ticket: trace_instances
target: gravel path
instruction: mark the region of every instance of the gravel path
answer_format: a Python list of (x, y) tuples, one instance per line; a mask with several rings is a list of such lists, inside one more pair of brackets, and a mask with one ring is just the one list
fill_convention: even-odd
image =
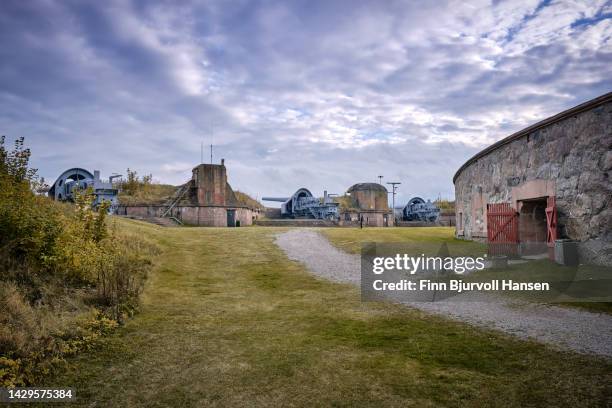
[[(428, 312), (447, 316), (451, 318), (479, 326), (496, 329), (519, 337), (533, 339), (559, 347), (573, 350), (578, 352), (603, 356), (612, 359), (612, 315), (593, 313), (576, 309), (542, 305), (496, 298), (495, 301), (479, 302), (405, 302), (410, 306)], [(278, 235), (275, 242), (287, 255), (290, 259), (304, 263), (313, 274), (329, 280), (360, 285), (360, 256), (346, 253), (331, 245), (325, 237), (313, 230), (305, 229), (296, 229)]]

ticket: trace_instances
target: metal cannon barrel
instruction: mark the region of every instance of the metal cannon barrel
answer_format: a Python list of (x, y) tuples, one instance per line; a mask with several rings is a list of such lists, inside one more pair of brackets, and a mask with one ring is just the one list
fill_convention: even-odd
[(262, 197), (262, 200), (265, 201), (284, 202), (285, 202), (289, 200), (289, 197)]

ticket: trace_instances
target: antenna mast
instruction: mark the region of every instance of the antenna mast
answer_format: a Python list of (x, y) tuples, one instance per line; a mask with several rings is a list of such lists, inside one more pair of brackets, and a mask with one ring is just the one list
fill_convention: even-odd
[(212, 166), (213, 162), (213, 143), (212, 145), (214, 134), (214, 123), (211, 119), (211, 136), (210, 155), (210, 163)]
[(392, 192), (390, 192), (392, 195), (392, 210), (393, 224), (395, 227), (396, 222), (395, 211), (395, 200), (396, 192), (398, 187), (396, 186), (402, 184), (399, 182), (388, 182), (386, 183), (392, 186)]

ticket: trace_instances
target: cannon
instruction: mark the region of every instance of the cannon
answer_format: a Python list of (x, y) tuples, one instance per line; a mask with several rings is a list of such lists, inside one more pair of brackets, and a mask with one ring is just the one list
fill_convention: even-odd
[(281, 202), (281, 216), (289, 218), (309, 218), (335, 220), (339, 219), (339, 203), (334, 202), (325, 190), (323, 198), (316, 198), (307, 188), (300, 188), (290, 197), (262, 197), (262, 200), (269, 201)]
[(419, 197), (413, 197), (402, 210), (402, 220), (407, 221), (436, 222), (440, 212), (439, 208), (429, 200), (427, 202)]
[(103, 200), (110, 201), (111, 205), (108, 212), (114, 213), (118, 205), (118, 190), (113, 187), (112, 180), (122, 176), (118, 175), (111, 176), (107, 182), (100, 179), (100, 173), (97, 169), (93, 173), (81, 168), (72, 168), (63, 172), (52, 185), (48, 192), (48, 196), (57, 201), (74, 201), (74, 190), (92, 188), (95, 198), (93, 204), (96, 208)]

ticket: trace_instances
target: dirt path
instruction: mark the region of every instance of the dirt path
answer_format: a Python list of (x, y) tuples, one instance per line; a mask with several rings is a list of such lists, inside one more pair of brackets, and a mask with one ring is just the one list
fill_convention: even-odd
[[(568, 308), (540, 305), (522, 302), (499, 299), (495, 302), (441, 302), (429, 303), (421, 302), (405, 303), (410, 306), (425, 311), (438, 314), (479, 326), (496, 329), (519, 337), (532, 339), (559, 347), (583, 353), (599, 355), (612, 358), (612, 316)], [(348, 282), (359, 285), (360, 281), (360, 257), (339, 250), (320, 234), (312, 230), (299, 229), (279, 234), (275, 243), (283, 249), (289, 258), (304, 263), (311, 272), (323, 278), (341, 282)]]

